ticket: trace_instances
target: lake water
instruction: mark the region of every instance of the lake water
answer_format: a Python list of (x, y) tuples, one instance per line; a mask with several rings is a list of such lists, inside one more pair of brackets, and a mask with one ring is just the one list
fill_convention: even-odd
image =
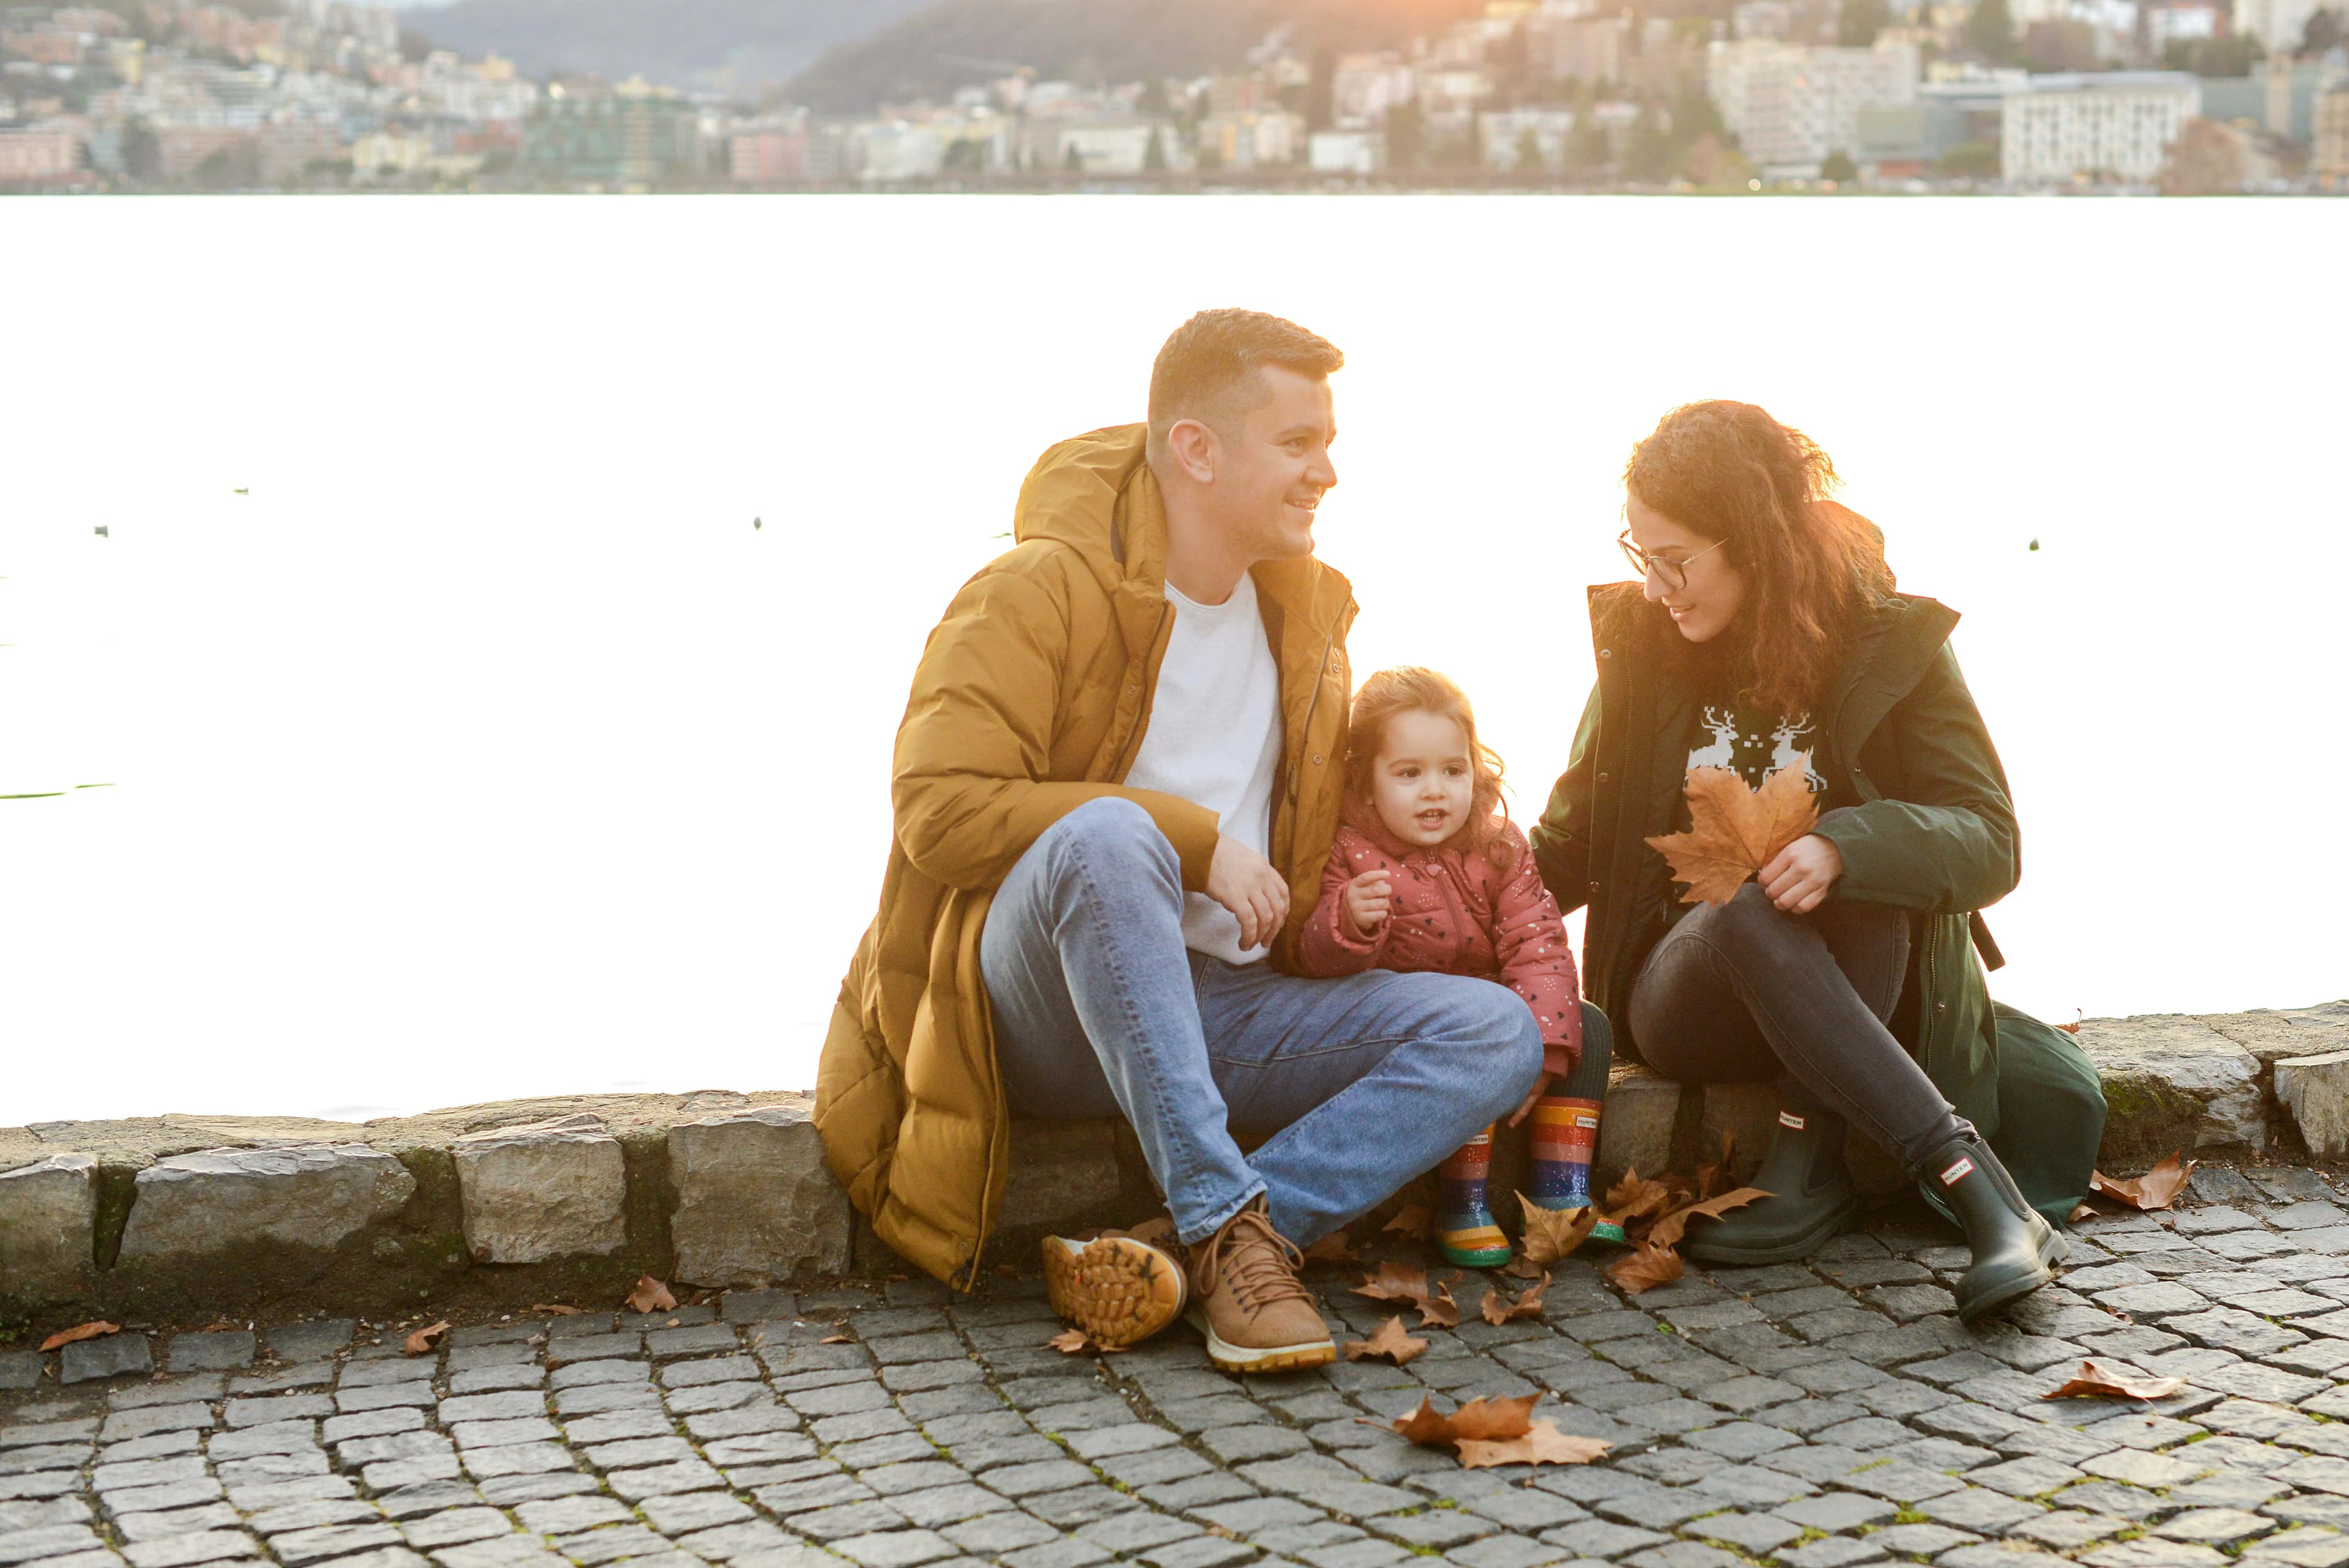
[(1340, 344), (1339, 487), (1320, 514), (1320, 552), (1356, 582), (1355, 670), (1424, 661), (1464, 681), (1531, 816), (1560, 766), (1593, 669), (1581, 586), (1625, 575), (1613, 545), (1628, 448), (1674, 403), (1717, 395), (1760, 402), (1827, 447), (1909, 586), (1964, 611), (1956, 646), (2012, 774), (2025, 835), (2023, 886), (1989, 916), (2011, 961), (1993, 989), (2047, 1017), (2305, 1004), (2347, 992), (2349, 838), (2326, 823), (2349, 745), (2337, 602), (2348, 557), (2337, 350), (2313, 314), (2349, 239), (2349, 203), (1527, 198), (593, 198), (19, 200), (0, 205), (9, 368), (0, 388), (0, 792), (111, 785), (0, 805), (0, 1121), (186, 1111), (367, 1116), (549, 1091), (806, 1086), (839, 977), (873, 907), (886, 848), (889, 743), (923, 636), (958, 583), (1000, 548), (1021, 473), (1050, 441), (1142, 414), (1150, 357), (1194, 307), (1237, 303), (1291, 316)]

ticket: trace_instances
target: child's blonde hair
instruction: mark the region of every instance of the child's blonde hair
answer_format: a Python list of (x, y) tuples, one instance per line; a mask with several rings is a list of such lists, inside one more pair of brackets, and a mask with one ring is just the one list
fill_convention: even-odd
[(1479, 740), (1473, 708), (1464, 691), (1447, 676), (1424, 667), (1397, 667), (1377, 671), (1367, 677), (1354, 696), (1350, 720), (1350, 742), (1344, 778), (1346, 787), (1366, 802), (1371, 798), (1371, 774), (1392, 717), (1403, 711), (1426, 711), (1455, 722), (1463, 732), (1472, 773), (1471, 840), (1487, 850), (1505, 871), (1515, 856), (1505, 840), (1495, 835), (1495, 815), (1506, 818), (1502, 758)]

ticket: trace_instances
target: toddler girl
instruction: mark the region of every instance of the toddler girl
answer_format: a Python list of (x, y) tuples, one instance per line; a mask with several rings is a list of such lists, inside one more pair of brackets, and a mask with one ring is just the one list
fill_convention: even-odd
[[(1372, 970), (1443, 972), (1493, 980), (1514, 988), (1534, 1011), (1545, 1042), (1545, 1073), (1509, 1125), (1533, 1115), (1531, 1199), (1547, 1209), (1581, 1208), (1590, 1203), (1589, 1173), (1608, 1079), (1609, 1054), (1603, 1017), (1587, 1033), (1574, 965), (1557, 906), (1538, 876), (1527, 841), (1500, 805), (1501, 760), (1478, 742), (1470, 702), (1450, 679), (1423, 668), (1381, 670), (1366, 680), (1353, 701), (1343, 807), (1319, 901), (1302, 934), (1300, 955), (1308, 973), (1333, 977)], [(1507, 1263), (1511, 1251), (1490, 1210), (1487, 1190), (1491, 1127), (1441, 1164), (1437, 1240), (1448, 1262), (1479, 1269)], [(1620, 1241), (1620, 1228), (1601, 1225), (1593, 1237)]]

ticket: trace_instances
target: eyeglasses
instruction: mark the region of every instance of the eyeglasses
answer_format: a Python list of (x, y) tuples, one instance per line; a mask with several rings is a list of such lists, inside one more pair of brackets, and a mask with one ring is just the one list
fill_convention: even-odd
[(1677, 561), (1642, 551), (1633, 540), (1628, 526), (1619, 537), (1618, 544), (1626, 557), (1643, 578), (1652, 572), (1667, 590), (1678, 591), (1687, 587), (1686, 568), (1689, 564), (1720, 547), (1726, 540), (1719, 540), (1691, 556)]

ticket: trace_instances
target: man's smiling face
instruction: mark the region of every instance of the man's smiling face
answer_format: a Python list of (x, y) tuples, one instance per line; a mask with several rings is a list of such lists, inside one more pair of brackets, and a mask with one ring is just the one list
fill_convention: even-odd
[(1329, 452), (1337, 434), (1329, 380), (1275, 365), (1255, 370), (1262, 400), (1229, 429), (1217, 431), (1213, 492), (1216, 509), (1233, 531), (1234, 542), (1257, 560), (1309, 556), (1314, 546), (1312, 529), (1320, 496), (1338, 483)]

